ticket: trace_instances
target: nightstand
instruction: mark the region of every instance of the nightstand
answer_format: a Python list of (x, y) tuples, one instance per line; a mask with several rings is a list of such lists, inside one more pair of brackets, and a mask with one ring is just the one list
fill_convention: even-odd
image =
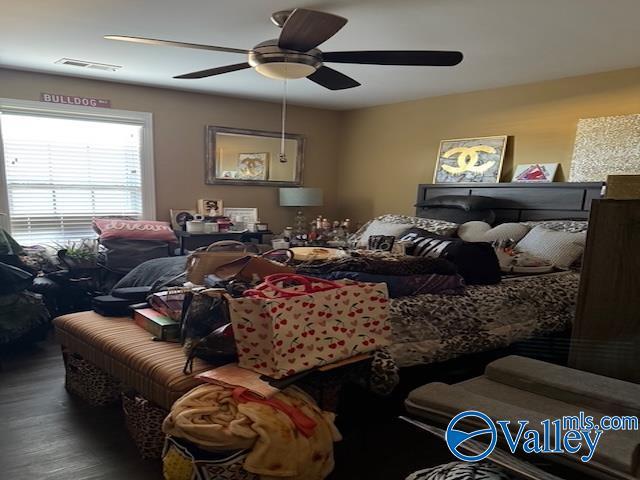
[(180, 230), (174, 230), (179, 242), (180, 255), (185, 255), (186, 250), (193, 250), (200, 247), (207, 246), (218, 241), (227, 240), (234, 240), (242, 242), (250, 242), (255, 240), (258, 243), (263, 243), (263, 237), (267, 235), (272, 235), (272, 231), (248, 232), (250, 231), (240, 232), (233, 232), (233, 231), (209, 233), (193, 233)]

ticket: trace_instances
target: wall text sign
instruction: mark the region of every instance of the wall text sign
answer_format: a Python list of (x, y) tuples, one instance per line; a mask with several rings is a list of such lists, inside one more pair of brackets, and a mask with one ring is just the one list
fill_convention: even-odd
[(74, 96), (46, 93), (41, 93), (40, 100), (43, 102), (72, 105), (105, 108), (111, 108), (111, 104), (110, 100), (90, 97)]

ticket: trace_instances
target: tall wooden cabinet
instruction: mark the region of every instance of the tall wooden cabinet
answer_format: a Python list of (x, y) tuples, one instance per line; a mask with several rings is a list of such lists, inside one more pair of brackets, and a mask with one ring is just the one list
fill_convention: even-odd
[(580, 284), (575, 324), (573, 329), (569, 361), (571, 367), (629, 381), (640, 383), (640, 200), (604, 200), (592, 201), (588, 233)]

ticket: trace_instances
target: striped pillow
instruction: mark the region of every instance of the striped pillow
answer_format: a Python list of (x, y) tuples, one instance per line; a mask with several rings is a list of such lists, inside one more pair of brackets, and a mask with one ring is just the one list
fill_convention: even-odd
[(520, 252), (527, 253), (531, 255), (548, 261), (558, 268), (567, 269), (583, 254), (586, 238), (586, 232), (573, 233), (569, 232), (551, 230), (542, 226), (536, 226), (518, 243), (516, 249)]

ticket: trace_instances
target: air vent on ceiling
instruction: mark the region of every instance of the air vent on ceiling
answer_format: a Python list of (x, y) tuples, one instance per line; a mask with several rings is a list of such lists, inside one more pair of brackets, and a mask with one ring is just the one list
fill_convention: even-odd
[(72, 59), (68, 58), (63, 58), (55, 62), (57, 64), (65, 65), (83, 68), (106, 71), (116, 71), (122, 68), (122, 66), (98, 63)]

